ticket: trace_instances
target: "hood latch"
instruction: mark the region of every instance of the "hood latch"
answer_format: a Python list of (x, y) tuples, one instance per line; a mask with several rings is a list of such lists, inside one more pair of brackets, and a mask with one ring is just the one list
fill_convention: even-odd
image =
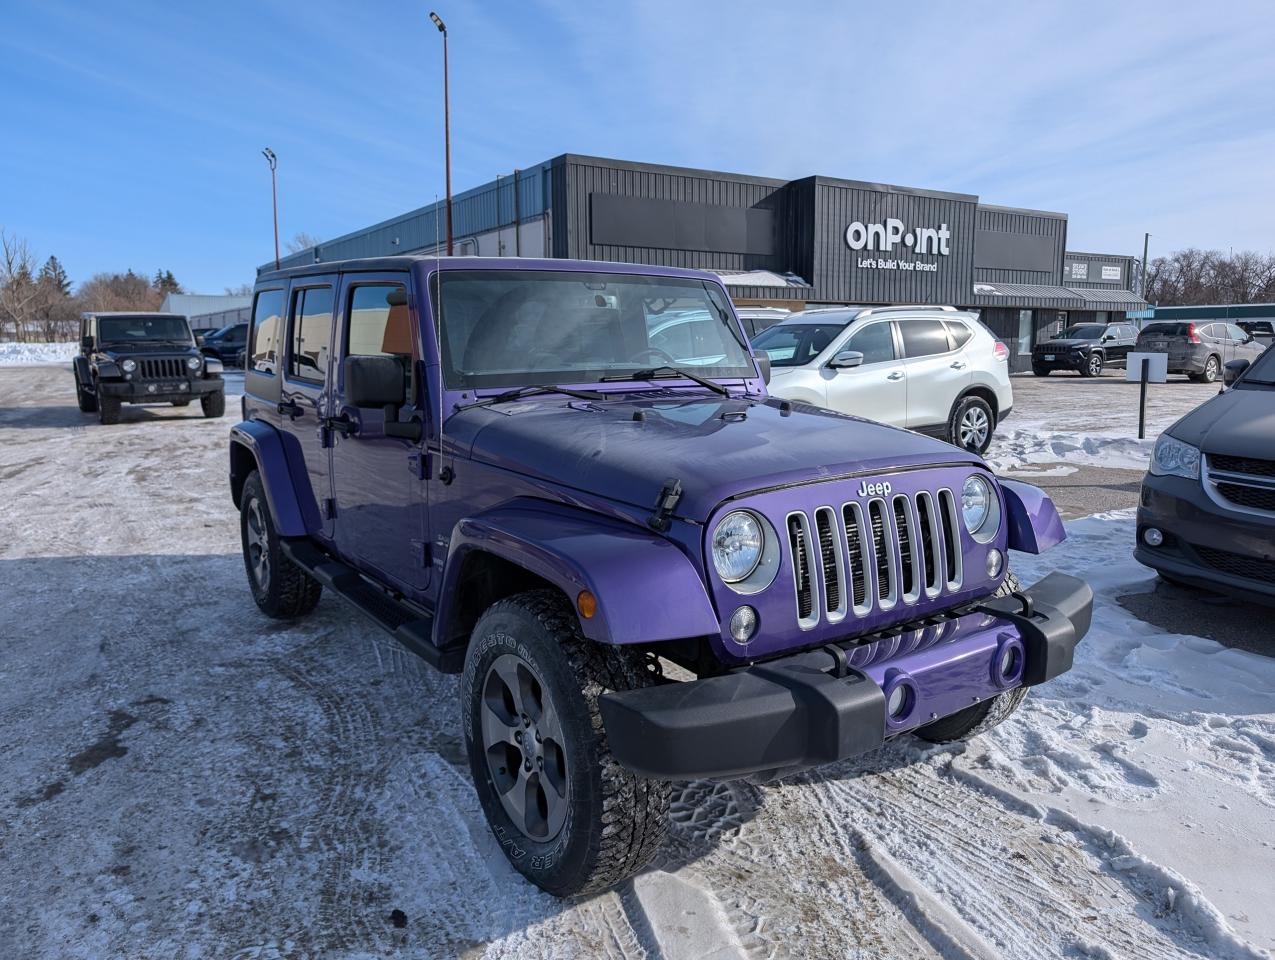
[(657, 531), (664, 532), (668, 530), (671, 525), (669, 516), (676, 507), (682, 494), (682, 486), (679, 479), (673, 478), (665, 481), (657, 500), (654, 512), (647, 520), (648, 526)]

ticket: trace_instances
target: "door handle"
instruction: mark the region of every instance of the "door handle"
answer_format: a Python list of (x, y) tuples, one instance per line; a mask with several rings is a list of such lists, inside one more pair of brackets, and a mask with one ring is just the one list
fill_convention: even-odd
[(340, 433), (344, 436), (348, 436), (357, 432), (358, 424), (343, 411), (339, 416), (333, 417), (324, 417), (320, 420), (327, 429)]
[(904, 378), (904, 373), (897, 371), (891, 373), (886, 376), (888, 380), (896, 381), (900, 380)]
[(286, 415), (291, 419), (295, 419), (302, 414), (302, 408), (290, 397), (280, 400), (276, 406), (277, 412), (281, 415)]
[(951, 369), (960, 370), (966, 368), (966, 363), (962, 361), (956, 361), (950, 364)]

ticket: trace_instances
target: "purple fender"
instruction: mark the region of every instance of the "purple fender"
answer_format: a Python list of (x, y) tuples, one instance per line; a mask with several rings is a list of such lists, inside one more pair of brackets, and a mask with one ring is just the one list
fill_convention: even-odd
[[(305, 479), (305, 493), (313, 500), (303, 462), (299, 467), (293, 465), (300, 458), (300, 451), (290, 458), (284, 436), (273, 427), (260, 421), (248, 420), (232, 426), (230, 436), (230, 477), (233, 500), (238, 507), (243, 484), (252, 469), (259, 470), (274, 523), (279, 534), (286, 537), (303, 536), (320, 526), (316, 504), (312, 504), (309, 512), (303, 509), (304, 499), (298, 495), (293, 478), (298, 474)], [(313, 513), (312, 522), (307, 524), (308, 513)]]
[(574, 607), (579, 591), (589, 590), (597, 598), (597, 613), (591, 618), (578, 617), (584, 636), (599, 643), (626, 644), (670, 640), (720, 633), (720, 626), (701, 579), (693, 564), (674, 543), (639, 528), (550, 502), (522, 501), (459, 521), (452, 536), (435, 621), (435, 637), (441, 639), (451, 618), (466, 554), (480, 550), (509, 561), (545, 579), (563, 591)]
[(1063, 541), (1066, 537), (1064, 526), (1052, 501), (1046, 493), (1036, 486), (1019, 481), (1000, 479), (999, 483), (1003, 492), (1007, 512), (1008, 548), (1036, 555)]

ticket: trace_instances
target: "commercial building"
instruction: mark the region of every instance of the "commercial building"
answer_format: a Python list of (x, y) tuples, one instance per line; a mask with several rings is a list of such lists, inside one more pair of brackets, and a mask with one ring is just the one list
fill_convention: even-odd
[[(808, 304), (946, 304), (978, 310), (991, 329), (1011, 347), (1013, 370), (1028, 368), (1032, 344), (1074, 321), (1115, 320), (1147, 304), (1131, 290), (1134, 261), (1129, 256), (1067, 252), (1066, 214), (985, 204), (977, 196), (818, 176), (784, 180), (565, 154), (457, 195), (453, 203), (454, 252), (460, 255), (551, 257), (661, 264), (710, 270), (721, 274), (737, 303), (800, 308)], [(285, 257), (281, 265), (414, 252), (436, 252), (444, 240), (443, 204), (439, 202)]]

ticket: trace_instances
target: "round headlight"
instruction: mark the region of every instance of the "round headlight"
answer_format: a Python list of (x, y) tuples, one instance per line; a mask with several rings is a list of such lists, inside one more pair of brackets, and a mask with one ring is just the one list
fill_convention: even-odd
[(993, 493), (987, 481), (978, 475), (971, 475), (965, 482), (962, 489), (962, 517), (967, 530), (972, 534), (979, 532), (986, 523), (991, 512)]
[(120, 365), (122, 370), (126, 372), (131, 373), (135, 371), (137, 367), (136, 361), (132, 359), (124, 359)]
[(711, 550), (714, 566), (721, 579), (727, 583), (735, 583), (748, 577), (757, 567), (762, 557), (765, 539), (761, 524), (753, 514), (745, 511), (734, 511), (720, 521), (712, 535)]
[(193, 371), (199, 369), (201, 365), (201, 358), (193, 356), (188, 358), (186, 364), (189, 369)]

